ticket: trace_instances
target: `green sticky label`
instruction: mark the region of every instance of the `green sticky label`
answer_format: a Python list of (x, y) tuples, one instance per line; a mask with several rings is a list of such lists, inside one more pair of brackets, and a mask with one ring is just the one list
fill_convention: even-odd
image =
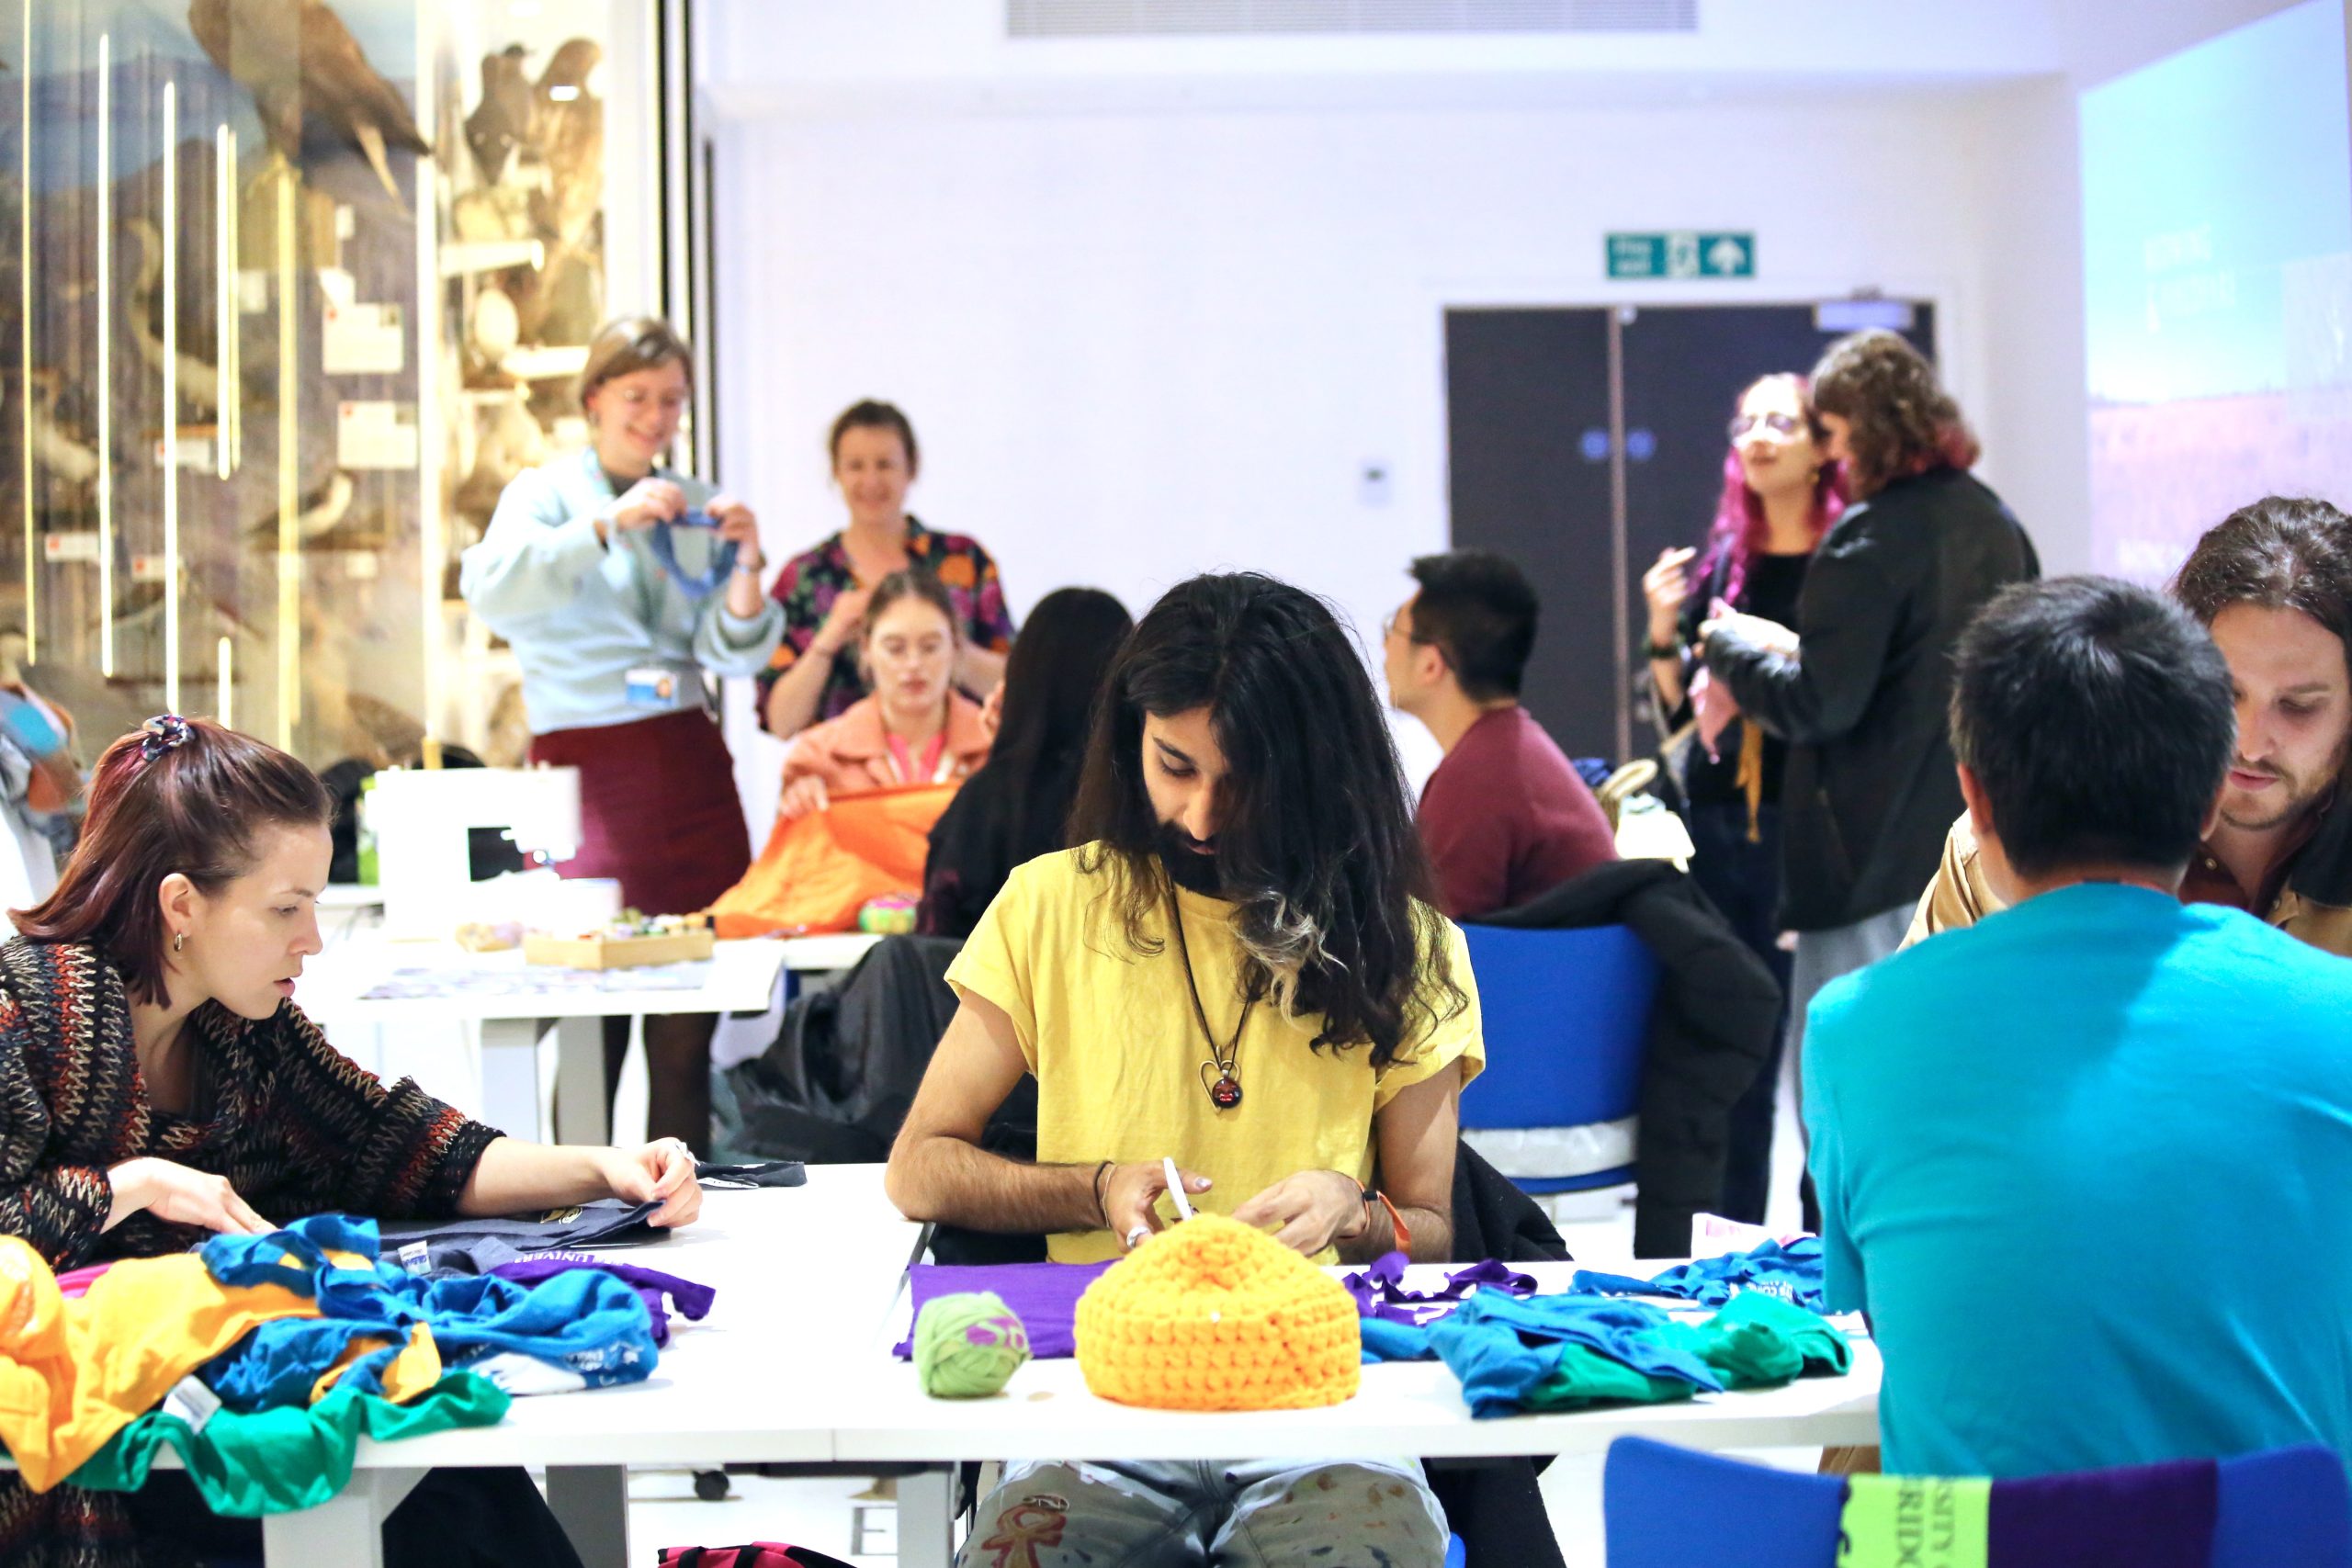
[(1842, 1513), (1838, 1568), (1987, 1568), (1990, 1480), (1858, 1475), (1850, 1477)]

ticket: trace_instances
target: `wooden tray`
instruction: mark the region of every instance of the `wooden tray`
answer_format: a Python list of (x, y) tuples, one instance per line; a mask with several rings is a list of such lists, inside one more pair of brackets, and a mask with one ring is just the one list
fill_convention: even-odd
[(537, 932), (526, 934), (524, 944), (525, 961), (530, 964), (598, 970), (670, 964), (710, 958), (714, 951), (716, 932), (707, 928), (653, 936), (617, 938), (601, 936), (560, 937)]

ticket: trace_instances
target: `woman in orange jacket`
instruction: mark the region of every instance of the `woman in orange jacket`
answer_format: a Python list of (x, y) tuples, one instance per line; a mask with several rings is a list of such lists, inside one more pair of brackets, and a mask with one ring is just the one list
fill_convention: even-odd
[(952, 677), (960, 648), (954, 602), (935, 576), (912, 569), (892, 573), (877, 584), (868, 605), (859, 644), (872, 692), (834, 719), (806, 728), (796, 738), (786, 760), (778, 818), (788, 822), (826, 807), (833, 796), (910, 784), (959, 781), (987, 759), (992, 731), (981, 707), (955, 689)]

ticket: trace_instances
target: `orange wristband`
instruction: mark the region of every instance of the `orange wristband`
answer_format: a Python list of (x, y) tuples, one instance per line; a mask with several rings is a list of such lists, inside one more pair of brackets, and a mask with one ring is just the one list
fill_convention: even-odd
[[(1385, 1209), (1392, 1222), (1395, 1242), (1394, 1250), (1409, 1251), (1410, 1231), (1397, 1208), (1386, 1194), (1358, 1182), (1366, 1214), (1366, 1232), (1371, 1226), (1371, 1208), (1375, 1200)], [(1365, 1232), (1357, 1232), (1350, 1239), (1360, 1238)]]
[(1375, 1191), (1374, 1195), (1386, 1210), (1391, 1219), (1395, 1234), (1395, 1249), (1409, 1253), (1410, 1231), (1396, 1207), (1385, 1192)]

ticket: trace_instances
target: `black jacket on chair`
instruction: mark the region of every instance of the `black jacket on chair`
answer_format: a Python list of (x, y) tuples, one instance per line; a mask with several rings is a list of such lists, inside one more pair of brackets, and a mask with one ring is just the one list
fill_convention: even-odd
[(1453, 1185), (1453, 1259), (1461, 1264), (1494, 1259), (1509, 1263), (1570, 1260), (1570, 1252), (1547, 1214), (1532, 1199), (1498, 1172), (1466, 1142), (1458, 1142)]
[(740, 1124), (728, 1130), (727, 1145), (742, 1157), (802, 1159), (810, 1163), (861, 1163), (885, 1159), (933, 1054), (958, 1003), (944, 975), (962, 946), (960, 940), (891, 935), (872, 948), (835, 987), (802, 994), (788, 1004), (778, 1037), (763, 1055), (725, 1070)]
[[(1639, 1089), (1634, 1254), (1644, 1258), (1688, 1256), (1691, 1218), (1719, 1203), (1731, 1107), (1750, 1086), (1767, 1055), (1777, 1026), (1781, 993), (1771, 974), (1690, 878), (1666, 861), (1633, 860), (1599, 866), (1523, 906), (1487, 917), (1477, 923), (1516, 929), (1563, 929), (1623, 924), (1639, 935), (1659, 962), (1661, 974), (1645, 1046)], [(1488, 1071), (1509, 1071), (1490, 1057)]]
[(1846, 512), (1819, 545), (1804, 587), (1799, 617), (1800, 653), (1791, 658), (1720, 631), (1705, 645), (1706, 666), (1763, 728), (1791, 743), (1782, 788), (1782, 925), (1800, 931), (1839, 928), (1917, 901), (1937, 871), (1946, 832), (1963, 808), (1946, 729), (1952, 646), (1979, 608), (2005, 585), (2039, 577), (2039, 558), (2021, 525), (1995, 493), (1962, 469), (1941, 468), (1894, 481)]

